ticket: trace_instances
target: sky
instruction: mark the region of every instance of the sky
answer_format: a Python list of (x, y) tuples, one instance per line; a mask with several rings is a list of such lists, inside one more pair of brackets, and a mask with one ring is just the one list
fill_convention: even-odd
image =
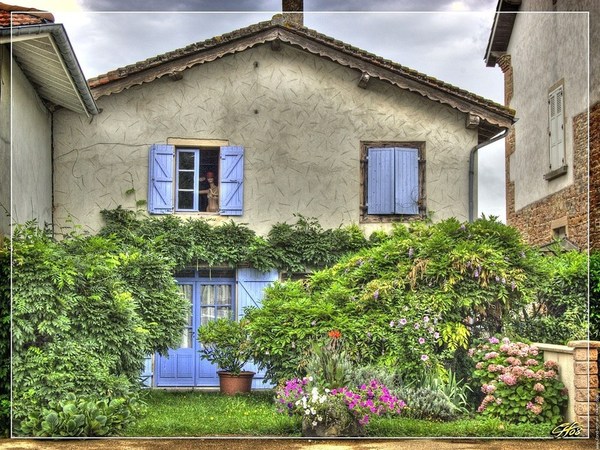
[[(493, 20), (497, 0), (304, 0), (304, 23), (307, 27), (499, 103), (503, 104), (503, 76), (500, 68), (486, 68), (484, 56)], [(53, 12), (56, 23), (63, 23), (86, 79), (124, 66), (265, 20), (281, 11), (281, 0), (20, 0), (17, 4)], [(504, 142), (500, 141), (478, 150), (478, 176), (479, 214), (494, 215), (505, 221)]]

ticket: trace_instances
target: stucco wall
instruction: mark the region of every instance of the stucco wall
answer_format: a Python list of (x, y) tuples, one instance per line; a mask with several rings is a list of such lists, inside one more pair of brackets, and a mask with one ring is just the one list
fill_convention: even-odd
[(10, 98), (9, 94), (10, 84), (10, 61), (9, 50), (6, 45), (0, 45), (0, 233), (8, 235), (10, 227), (10, 220), (7, 214), (10, 209)]
[[(515, 183), (515, 209), (517, 210), (573, 184), (574, 180), (573, 160), (573, 117), (586, 110), (588, 87), (587, 58), (587, 15), (579, 13), (522, 12), (517, 15), (508, 51), (511, 56), (513, 71), (513, 98), (509, 106), (515, 110), (518, 121), (515, 125), (516, 137), (516, 151), (510, 157), (510, 181)], [(550, 181), (545, 181), (544, 176), (549, 170), (548, 99), (549, 89), (562, 80), (564, 88), (564, 127), (566, 163), (569, 167), (568, 173)], [(522, 10), (541, 9), (552, 9), (551, 3), (537, 2), (523, 1)]]
[[(182, 80), (174, 81), (165, 78), (97, 100), (102, 113), (90, 121), (67, 111), (55, 113), (55, 217), (58, 227), (65, 226), (67, 217), (91, 230), (101, 227), (100, 209), (118, 206), (132, 207), (136, 199), (145, 199), (147, 192), (147, 156), (150, 143), (165, 143), (170, 138), (225, 139), (231, 144), (245, 146), (245, 172), (244, 215), (234, 219), (246, 223), (260, 233), (266, 233), (276, 221), (295, 221), (294, 213), (317, 218), (325, 228), (359, 222), (360, 141), (426, 141), (427, 208), (439, 220), (453, 215), (464, 221), (468, 213), (468, 159), (470, 149), (477, 144), (477, 131), (465, 129), (465, 115), (415, 94), (372, 79), (366, 90), (358, 88), (359, 73), (285, 45), (278, 52), (264, 45), (184, 71)], [(125, 194), (133, 187), (135, 196)]]
[[(1, 112), (2, 118), (0, 155), (2, 163), (1, 184), (0, 214), (5, 215), (4, 207), (9, 209), (10, 195), (10, 171), (12, 158), (12, 216), (7, 220), (4, 216), (0, 222), (3, 231), (7, 232), (8, 220), (14, 223), (22, 223), (35, 218), (42, 227), (45, 222), (52, 223), (51, 116), (32, 86), (16, 63), (12, 64), (12, 80), (11, 77), (10, 52), (4, 47), (2, 62), (2, 89)], [(11, 132), (12, 134), (12, 153), (11, 150)], [(11, 92), (12, 94), (12, 112), (11, 109)]]

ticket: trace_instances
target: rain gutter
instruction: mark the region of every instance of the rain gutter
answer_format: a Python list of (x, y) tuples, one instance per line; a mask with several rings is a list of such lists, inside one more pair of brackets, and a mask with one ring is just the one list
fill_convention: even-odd
[(469, 163), (469, 187), (468, 185), (469, 205), (468, 218), (469, 222), (474, 222), (474, 192), (475, 170), (475, 156), (477, 151), (481, 148), (497, 141), (504, 138), (508, 133), (509, 129), (504, 129), (503, 132), (488, 140), (483, 142), (472, 148), (470, 152)]

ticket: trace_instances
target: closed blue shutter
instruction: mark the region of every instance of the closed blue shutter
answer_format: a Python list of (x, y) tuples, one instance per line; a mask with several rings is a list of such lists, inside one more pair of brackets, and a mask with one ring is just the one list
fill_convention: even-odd
[[(243, 316), (244, 308), (248, 306), (260, 306), (264, 297), (264, 289), (278, 279), (278, 272), (274, 270), (264, 273), (252, 268), (239, 268), (237, 272), (238, 284), (237, 288), (238, 304), (237, 313), (239, 321)], [(250, 363), (245, 366), (245, 369), (257, 372), (252, 383), (252, 388), (257, 389), (263, 389), (272, 387), (271, 385), (263, 382), (264, 376), (264, 372), (260, 372), (255, 364)]]
[(418, 214), (419, 185), (418, 180), (418, 153), (417, 149), (411, 148), (394, 148), (395, 182), (395, 214)]
[(220, 215), (226, 215), (239, 216), (243, 214), (243, 204), (244, 152), (244, 148), (237, 146), (226, 146), (221, 148), (221, 173), (219, 182), (220, 208)]
[(394, 198), (394, 152), (387, 148), (372, 148), (368, 149), (367, 214), (393, 214), (395, 205)]
[(153, 144), (150, 148), (149, 154), (148, 191), (148, 211), (153, 214), (169, 214), (173, 212), (173, 174), (174, 146), (163, 144)]

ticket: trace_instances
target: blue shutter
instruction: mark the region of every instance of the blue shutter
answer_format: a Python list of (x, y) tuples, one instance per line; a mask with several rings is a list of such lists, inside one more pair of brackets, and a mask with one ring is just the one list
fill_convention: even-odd
[(234, 146), (221, 147), (221, 162), (219, 186), (220, 204), (220, 215), (226, 215), (239, 216), (243, 214), (243, 189), (244, 167), (243, 161), (244, 151), (244, 147)]
[(418, 214), (419, 185), (418, 178), (418, 150), (413, 148), (394, 148), (395, 182), (395, 214)]
[[(237, 275), (238, 280), (237, 285), (238, 308), (237, 309), (238, 320), (243, 318), (244, 308), (248, 306), (260, 306), (264, 297), (264, 289), (278, 279), (278, 272), (274, 270), (264, 273), (252, 268), (238, 268)], [(248, 370), (257, 372), (252, 383), (252, 388), (257, 389), (261, 389), (272, 388), (273, 386), (263, 382), (264, 378), (264, 372), (259, 371), (257, 365), (249, 363), (244, 367)]]
[(155, 214), (169, 214), (173, 212), (173, 176), (174, 146), (162, 144), (153, 144), (150, 148), (149, 154), (148, 191), (148, 212)]
[(394, 152), (387, 148), (369, 148), (368, 152), (367, 209), (367, 214), (394, 214)]

